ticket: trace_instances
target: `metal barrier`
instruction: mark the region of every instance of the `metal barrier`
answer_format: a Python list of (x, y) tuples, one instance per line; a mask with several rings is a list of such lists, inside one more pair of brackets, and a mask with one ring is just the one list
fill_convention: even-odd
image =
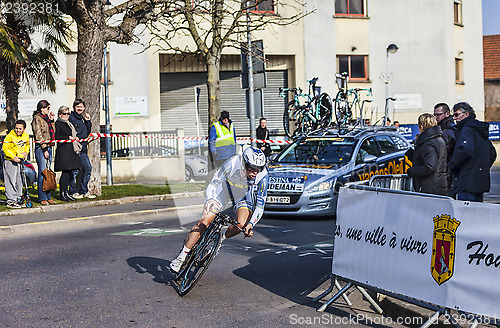
[(376, 175), (372, 176), (369, 180), (368, 185), (374, 187), (392, 189), (396, 190), (413, 191), (413, 179), (406, 174), (394, 174), (392, 175)]
[[(428, 327), (437, 321), (442, 314), (455, 326), (460, 327), (459, 323), (455, 319), (451, 314), (449, 309), (400, 294), (395, 293), (356, 281), (331, 274), (330, 278), (331, 282), (329, 288), (312, 300), (317, 302), (335, 289), (339, 290), (330, 299), (317, 309), (318, 312), (322, 312), (331, 304), (341, 297), (343, 297), (347, 304), (352, 305), (345, 293), (353, 287), (356, 287), (371, 304), (378, 313), (382, 314), (383, 311), (374, 299), (378, 293), (431, 310), (436, 312), (420, 327)], [(452, 199), (451, 197), (413, 192), (412, 178), (405, 174), (398, 174), (396, 175), (382, 175), (374, 176), (369, 180), (350, 183), (345, 187), (352, 189), (378, 191), (400, 194), (415, 195), (433, 198)], [(485, 317), (478, 315), (463, 312), (459, 310), (460, 314), (465, 316), (471, 320), (471, 327), (475, 327), (479, 324), (489, 320)], [(347, 285), (341, 286), (339, 280), (345, 281)], [(494, 325), (499, 326), (495, 319)], [(367, 292), (365, 288), (372, 292)]]
[[(112, 146), (111, 154), (113, 158), (128, 157), (168, 156), (179, 155), (179, 151), (178, 147), (179, 141), (170, 137), (176, 137), (179, 135), (178, 130), (170, 130), (168, 131), (144, 132), (122, 133), (115, 133), (118, 134), (125, 134), (128, 136), (120, 137), (113, 137), (111, 142)], [(105, 148), (105, 138), (101, 138), (101, 157), (105, 157), (106, 153)]]

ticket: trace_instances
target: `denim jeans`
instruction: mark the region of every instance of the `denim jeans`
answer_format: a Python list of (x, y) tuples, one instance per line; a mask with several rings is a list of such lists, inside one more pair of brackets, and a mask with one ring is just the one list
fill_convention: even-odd
[(40, 146), (36, 145), (35, 148), (35, 157), (38, 169), (38, 177), (37, 181), (39, 202), (44, 201), (51, 199), (50, 192), (45, 192), (42, 190), (43, 182), (43, 175), (40, 173), (47, 167), (46, 162), (48, 159), (49, 167), (52, 160), (52, 148), (48, 147), (49, 156), (47, 160)]
[[(76, 181), (76, 189), (78, 193), (83, 195), (88, 192), (88, 183), (90, 180), (92, 167), (87, 152), (80, 152), (79, 155), (82, 167), (78, 171), (74, 170), (73, 175)], [(71, 192), (71, 185), (70, 190)]]

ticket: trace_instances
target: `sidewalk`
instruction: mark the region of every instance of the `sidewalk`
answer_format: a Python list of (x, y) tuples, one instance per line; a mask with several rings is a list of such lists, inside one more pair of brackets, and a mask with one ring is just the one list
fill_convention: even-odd
[(204, 191), (196, 192), (148, 196), (130, 197), (108, 200), (101, 200), (82, 202), (73, 202), (29, 208), (16, 209), (0, 212), (0, 238), (32, 235), (82, 229), (97, 225), (103, 226), (134, 221), (152, 220), (165, 218), (165, 214), (180, 211), (200, 211), (204, 201)]

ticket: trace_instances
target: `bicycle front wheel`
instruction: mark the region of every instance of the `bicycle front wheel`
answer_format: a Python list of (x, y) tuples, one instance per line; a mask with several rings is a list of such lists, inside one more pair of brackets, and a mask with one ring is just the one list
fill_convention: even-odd
[(205, 272), (216, 254), (221, 241), (221, 236), (220, 232), (213, 231), (197, 248), (187, 266), (184, 270), (179, 287), (179, 295), (184, 296), (190, 291)]
[(292, 137), (296, 128), (297, 123), (298, 125), (297, 118), (297, 110), (294, 101), (290, 101), (286, 106), (286, 107), (283, 114), (283, 125), (285, 133), (288, 137)]

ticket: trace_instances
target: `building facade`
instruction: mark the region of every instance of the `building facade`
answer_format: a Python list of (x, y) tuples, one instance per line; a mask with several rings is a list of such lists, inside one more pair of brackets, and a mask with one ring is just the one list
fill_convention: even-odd
[[(484, 118), (484, 105), (481, 0), (315, 0), (307, 2), (301, 10), (307, 14), (303, 19), (288, 26), (277, 26), (253, 33), (251, 38), (263, 41), (266, 58), (267, 86), (263, 91), (263, 115), (268, 118), (268, 127), (274, 135), (283, 135), (282, 116), (287, 99), (279, 97), (279, 87), (300, 87), (307, 91), (307, 80), (318, 76), (318, 85), (334, 99), (338, 90), (335, 77), (337, 72), (348, 71), (350, 78), (348, 87), (372, 89), (372, 96), (361, 95), (374, 101), (364, 107), (364, 116), (373, 124), (384, 116), (386, 97), (397, 99), (389, 102), (389, 117), (402, 123), (414, 123), (422, 112), (432, 112), (434, 104), (445, 101), (451, 105), (459, 101), (467, 101), (475, 108), (480, 119)], [(156, 131), (183, 128), (185, 136), (208, 135), (207, 95), (204, 64), (189, 56), (179, 61), (169, 52), (156, 49), (145, 50), (141, 44), (121, 45), (109, 43), (110, 105), (112, 132), (125, 132)], [(245, 90), (241, 89), (240, 72), (240, 52), (236, 49), (229, 48), (224, 51), (221, 67), (222, 109), (230, 111), (238, 136), (249, 136), (250, 128), (245, 107)], [(62, 105), (71, 105), (74, 97), (75, 67), (76, 53), (59, 56), (62, 69), (56, 94), (33, 95), (26, 93), (21, 94), (21, 117), (29, 118), (38, 99), (48, 99), (54, 109)], [(267, 0), (266, 14), (280, 15), (284, 9)], [(399, 49), (394, 53), (388, 53), (387, 49), (392, 43)], [(180, 37), (175, 41), (180, 45), (190, 42)], [(141, 39), (146, 42), (149, 37), (145, 31)], [(100, 120), (104, 123), (104, 111)]]

